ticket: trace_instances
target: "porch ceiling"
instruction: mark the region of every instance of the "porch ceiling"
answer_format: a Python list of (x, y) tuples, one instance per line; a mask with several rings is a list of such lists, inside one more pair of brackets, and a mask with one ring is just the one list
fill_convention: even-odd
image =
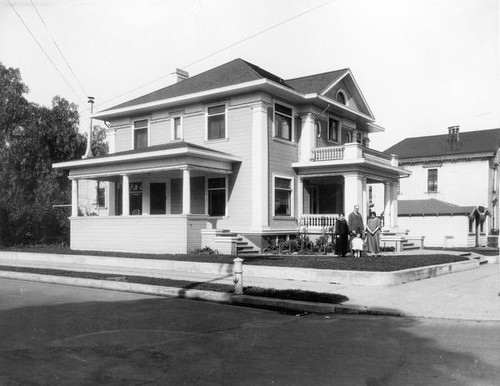
[(130, 175), (177, 171), (187, 169), (207, 174), (231, 174), (233, 170), (233, 164), (242, 161), (238, 157), (199, 146), (185, 143), (151, 147), (137, 151), (131, 151), (107, 155), (102, 157), (90, 158), (54, 164), (54, 168), (70, 169), (69, 178), (102, 178), (116, 176), (125, 174)]

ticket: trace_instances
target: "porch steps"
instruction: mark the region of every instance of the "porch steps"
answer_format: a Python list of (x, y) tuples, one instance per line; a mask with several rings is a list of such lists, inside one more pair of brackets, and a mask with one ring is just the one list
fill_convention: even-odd
[(259, 254), (260, 252), (251, 245), (246, 241), (244, 239), (242, 236), (236, 233), (229, 230), (222, 230), (222, 231), (219, 235), (219, 236), (224, 237), (229, 237), (236, 238), (237, 246), (237, 252), (236, 250), (237, 255)]

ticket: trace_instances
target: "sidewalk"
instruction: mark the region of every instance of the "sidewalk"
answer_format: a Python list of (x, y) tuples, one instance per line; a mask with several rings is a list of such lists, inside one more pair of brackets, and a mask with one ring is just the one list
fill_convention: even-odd
[[(346, 285), (278, 279), (274, 279), (244, 276), (244, 285), (280, 289), (296, 289), (339, 294), (346, 296), (350, 299), (335, 308), (335, 312), (379, 314), (415, 317), (492, 321), (500, 321), (500, 269), (498, 263), (487, 263), (475, 269), (389, 287)], [(233, 276), (225, 274), (215, 274), (134, 269), (125, 269), (103, 266), (68, 265), (34, 262), (22, 262), (14, 265), (44, 268), (54, 268), (81, 271), (128, 275), (147, 276), (193, 281), (232, 284)], [(0, 259), (0, 265), (13, 265), (11, 261)], [(286, 307), (286, 302), (280, 299), (280, 306)], [(333, 306), (325, 307), (325, 312), (331, 311)]]

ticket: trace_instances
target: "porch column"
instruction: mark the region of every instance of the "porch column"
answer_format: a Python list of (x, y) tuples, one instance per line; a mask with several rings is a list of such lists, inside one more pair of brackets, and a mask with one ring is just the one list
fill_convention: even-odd
[(78, 188), (78, 180), (74, 179), (70, 182), (72, 182), (72, 209), (71, 216), (73, 217), (77, 217), (78, 215), (78, 203), (79, 199)]
[(115, 201), (115, 182), (109, 180), (108, 185), (108, 210), (109, 216), (115, 216), (116, 214)]
[(252, 228), (256, 230), (267, 229), (269, 226), (268, 205), (268, 188), (269, 184), (268, 165), (268, 118), (267, 105), (262, 102), (252, 107), (252, 136), (251, 140), (252, 152), (252, 164), (251, 187), (252, 191), (251, 200), (251, 213)]
[[(364, 177), (362, 179), (362, 205), (364, 209), (363, 213), (364, 212), (366, 216), (369, 216), (369, 212), (367, 189), (367, 185), (366, 181), (367, 179), (368, 178)], [(365, 216), (364, 222), (366, 222), (366, 218)]]
[(142, 185), (142, 214), (145, 215), (149, 215), (150, 213), (150, 182), (148, 181), (144, 181)]
[(366, 216), (366, 209), (363, 204), (363, 177), (359, 173), (353, 172), (355, 173), (346, 173), (344, 176), (344, 210), (347, 215), (352, 212), (355, 205), (359, 205), (361, 214), (365, 222)]
[(391, 188), (391, 183), (389, 182), (384, 182), (384, 227), (389, 229), (392, 225), (391, 218), (391, 195), (392, 193)]
[(186, 169), (183, 170), (183, 183), (182, 198), (183, 196), (182, 203), (182, 214), (184, 215), (191, 214), (191, 204), (190, 183), (190, 170), (186, 168)]
[(298, 188), (297, 186), (298, 192), (297, 196), (298, 198), (298, 211), (297, 215), (298, 221), (302, 217), (304, 213), (303, 202), (303, 178), (299, 177), (298, 180)]
[(129, 176), (127, 175), (122, 175), (122, 216), (126, 216), (130, 215), (130, 187)]
[(299, 142), (300, 158), (300, 162), (310, 162), (312, 149), (315, 147), (315, 126), (314, 119), (311, 113), (307, 113), (300, 116), (302, 121), (301, 134)]
[(397, 202), (398, 182), (384, 182), (384, 211), (385, 227), (390, 228), (397, 227), (398, 224), (397, 219), (398, 207)]
[(397, 181), (392, 184), (392, 185), (391, 216), (392, 223), (392, 227), (398, 227), (398, 200), (399, 182)]

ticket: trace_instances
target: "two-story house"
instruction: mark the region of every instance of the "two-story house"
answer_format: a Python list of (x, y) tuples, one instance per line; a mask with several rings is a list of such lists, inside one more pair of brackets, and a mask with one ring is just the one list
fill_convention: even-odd
[[(311, 229), (332, 226), (340, 212), (350, 212), (357, 203), (365, 216), (368, 206), (366, 187), (368, 183), (379, 183), (385, 187), (386, 225), (397, 220), (397, 186), (400, 177), (409, 173), (398, 166), (398, 159), (368, 148), (369, 135), (381, 131), (350, 70), (346, 69), (286, 80), (240, 58), (191, 77), (184, 71), (176, 70), (177, 83), (97, 113), (92, 117), (107, 122), (111, 154), (55, 164), (54, 168), (67, 168), (73, 185), (71, 227), (71, 248), (79, 250), (94, 250), (161, 253), (184, 253), (207, 245), (223, 253), (236, 252), (237, 239), (244, 239), (257, 251), (262, 248), (266, 237), (296, 233), (302, 226)], [(78, 185), (84, 180), (93, 180), (108, 188), (106, 210), (99, 216), (81, 216)]]
[(448, 134), (408, 138), (384, 151), (389, 154), (397, 154), (401, 166), (412, 172), (410, 177), (401, 180), (400, 185), (398, 222), (401, 228), (408, 228), (411, 234), (425, 236), (425, 246), (450, 246), (461, 247), (486, 245), (488, 235), (492, 229), (498, 228), (499, 211), (498, 204), (499, 181), (498, 177), (500, 129), (460, 132), (458, 125), (448, 128)]

